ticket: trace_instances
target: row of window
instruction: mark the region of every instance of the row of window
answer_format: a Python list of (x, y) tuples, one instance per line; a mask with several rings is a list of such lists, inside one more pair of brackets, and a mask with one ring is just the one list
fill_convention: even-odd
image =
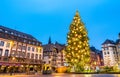
[[(116, 48), (114, 47), (109, 48), (111, 49), (112, 50), (116, 50)], [(104, 50), (108, 50), (110, 49), (107, 47), (105, 48), (102, 49)], [(120, 46), (117, 46), (118, 49), (120, 49)]]
[(110, 47), (112, 48), (105, 47), (107, 48), (103, 48), (103, 50), (107, 50), (112, 49), (110, 50), (115, 50), (117, 48), (114, 48)]
[[(2, 46), (2, 48), (5, 44), (5, 42), (4, 41), (0, 41), (0, 46)], [(9, 48), (10, 47), (10, 43), (8, 42), (7, 41), (6, 47)]]
[(35, 40), (37, 40), (33, 38), (26, 35), (15, 32), (11, 31), (8, 31), (0, 28), (0, 32), (3, 32), (16, 36), (29, 39)]
[[(9, 35), (5, 34), (7, 35), (3, 35), (2, 33), (2, 36), (6, 36), (4, 37), (9, 38), (14, 40), (18, 40), (25, 43), (35, 45), (40, 46), (41, 45), (39, 41), (32, 40), (30, 39), (22, 38), (22, 41), (21, 38)], [(1, 33), (0, 32), (0, 34), (1, 34)]]
[[(21, 52), (15, 53), (17, 52), (12, 52), (11, 56), (19, 55), (21, 57), (25, 57), (25, 52)], [(41, 58), (41, 53), (40, 55), (36, 54), (33, 54), (32, 52), (31, 57), (32, 58), (34, 59), (35, 56), (35, 59), (38, 59), (38, 56), (40, 60)], [(9, 50), (5, 50), (4, 56), (8, 56), (9, 52)], [(0, 49), (0, 56), (2, 56), (3, 50), (4, 49)], [(27, 53), (27, 58), (30, 58), (30, 53)]]
[[(9, 52), (9, 50), (5, 50), (4, 56), (8, 56)], [(2, 56), (3, 50), (4, 49), (0, 49), (0, 56)]]
[(18, 45), (18, 49), (22, 50), (20, 49), (25, 50), (26, 50), (27, 47), (27, 51), (33, 51), (34, 53), (35, 49), (37, 53), (39, 51), (41, 54), (41, 49), (33, 47), (28, 47), (20, 45)]
[[(109, 50), (108, 52), (104, 52), (104, 55), (109, 54)], [(117, 54), (119, 53), (114, 51), (113, 54)]]
[[(41, 59), (41, 54), (33, 54), (32, 52), (31, 56), (32, 60), (35, 56), (35, 59), (39, 59), (37, 58)], [(27, 58), (30, 58), (30, 53), (27, 53)]]
[(104, 52), (104, 55), (109, 54), (109, 52)]
[[(18, 49), (22, 50), (20, 49), (25, 50), (26, 50), (26, 48), (26, 46), (18, 45)], [(33, 50), (31, 51), (35, 51), (35, 48), (33, 47), (28, 47), (27, 51), (28, 50), (29, 51)], [(0, 46), (4, 46), (5, 42), (4, 41), (0, 41)], [(8, 48), (10, 47), (10, 43), (8, 42), (6, 45), (7, 49)], [(38, 48), (36, 48), (36, 52), (38, 52)], [(16, 44), (14, 44), (13, 47), (16, 47)], [(40, 49), (40, 51), (41, 51), (41, 50)]]

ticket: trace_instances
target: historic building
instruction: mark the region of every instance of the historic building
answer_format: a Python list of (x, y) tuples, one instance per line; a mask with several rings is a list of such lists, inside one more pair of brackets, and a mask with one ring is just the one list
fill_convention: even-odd
[[(31, 35), (21, 32), (15, 30), (2, 26), (0, 26), (0, 72), (9, 72), (10, 68), (14, 67), (14, 72), (23, 72), (32, 70), (36, 69), (34, 70), (39, 70), (41, 67), (42, 58), (42, 54), (43, 50), (41, 46), (41, 42), (40, 42), (35, 38)], [(38, 69), (36, 68), (39, 67)]]
[(115, 40), (117, 41), (115, 42), (112, 40), (107, 39), (102, 45), (102, 50), (103, 54), (104, 64), (106, 66), (115, 66), (119, 64), (120, 64), (120, 32), (119, 34), (119, 39)]
[(63, 44), (59, 44), (57, 41), (55, 44), (51, 43), (51, 39), (49, 37), (49, 40), (48, 44), (44, 45), (43, 46), (43, 60), (46, 64), (50, 64), (53, 68), (55, 68), (59, 67), (64, 66), (65, 60), (65, 54), (63, 53), (64, 51), (65, 45)]
[(92, 69), (95, 69), (97, 65), (99, 67), (102, 66), (103, 66), (103, 62), (102, 51), (99, 50), (92, 46), (91, 48), (90, 46), (90, 62)]

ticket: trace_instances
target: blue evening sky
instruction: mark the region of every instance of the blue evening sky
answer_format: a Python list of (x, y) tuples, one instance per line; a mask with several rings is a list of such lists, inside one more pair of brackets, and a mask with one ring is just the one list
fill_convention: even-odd
[(74, 15), (77, 9), (79, 12), (81, 17), (83, 22), (84, 22), (86, 27), (88, 31), (88, 35), (90, 39), (90, 44), (91, 46), (95, 46), (96, 48), (101, 49), (101, 45), (107, 38), (110, 39), (114, 40), (118, 39), (118, 34), (120, 31), (120, 0), (0, 0), (0, 25), (1, 25), (14, 29), (27, 33), (32, 35), (42, 42), (44, 44), (46, 44), (48, 41), (49, 36), (51, 36), (53, 42), (57, 41), (63, 44), (67, 43), (66, 42), (66, 38), (69, 27), (72, 21)]

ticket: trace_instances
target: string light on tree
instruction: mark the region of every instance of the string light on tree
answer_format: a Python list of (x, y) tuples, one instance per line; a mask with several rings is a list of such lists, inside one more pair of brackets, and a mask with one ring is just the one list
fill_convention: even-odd
[(80, 72), (84, 70), (84, 66), (88, 66), (90, 61), (90, 52), (88, 40), (89, 40), (87, 36), (87, 31), (85, 27), (83, 22), (82, 22), (78, 12), (77, 10), (76, 13), (71, 24), (69, 29), (70, 29), (67, 36), (67, 44), (65, 52), (66, 56), (66, 60), (71, 68), (72, 70), (74, 66), (74, 71), (76, 72)]

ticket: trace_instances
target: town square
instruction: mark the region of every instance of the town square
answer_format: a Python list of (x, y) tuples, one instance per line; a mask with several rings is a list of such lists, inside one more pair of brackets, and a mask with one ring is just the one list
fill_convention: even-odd
[(99, 1), (91, 0), (76, 0), (72, 1), (66, 0), (67, 1), (61, 0), (18, 0), (1, 0), (0, 3), (0, 60), (0, 77), (120, 77), (120, 25), (119, 21), (120, 15), (120, 4), (119, 6), (120, 1), (114, 0), (97, 0)]

